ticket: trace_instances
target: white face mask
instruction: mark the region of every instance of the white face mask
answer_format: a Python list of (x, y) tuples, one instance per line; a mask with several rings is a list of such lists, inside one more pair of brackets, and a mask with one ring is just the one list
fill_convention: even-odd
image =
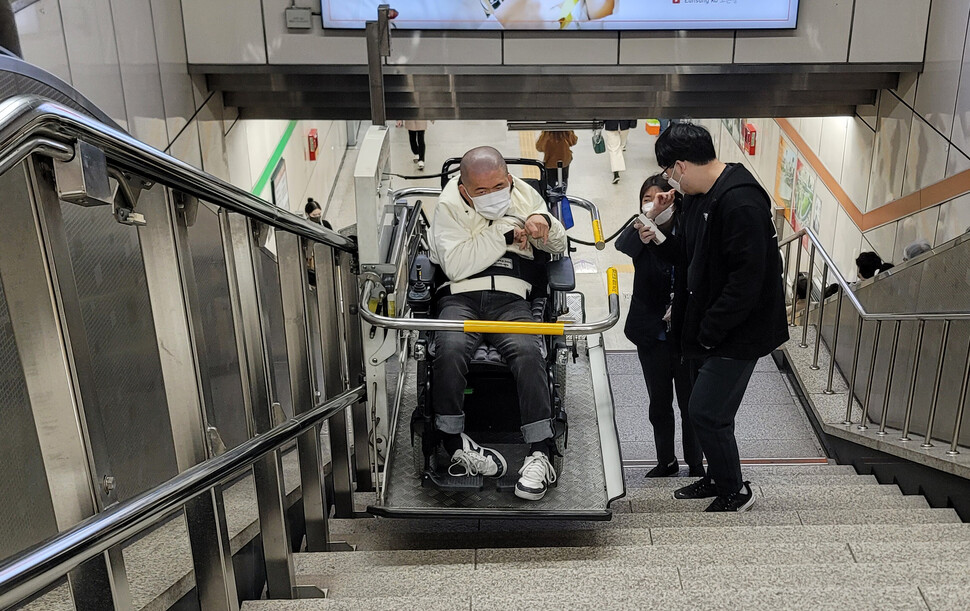
[(475, 210), (485, 218), (489, 220), (497, 220), (503, 217), (510, 207), (512, 203), (511, 196), (511, 190), (508, 188), (504, 188), (497, 191), (476, 197), (471, 197)]
[[(687, 195), (684, 191), (681, 186), (681, 181), (673, 178), (673, 168), (669, 177), (667, 180), (668, 184), (676, 191), (682, 195)], [(681, 178), (683, 178), (683, 172)]]

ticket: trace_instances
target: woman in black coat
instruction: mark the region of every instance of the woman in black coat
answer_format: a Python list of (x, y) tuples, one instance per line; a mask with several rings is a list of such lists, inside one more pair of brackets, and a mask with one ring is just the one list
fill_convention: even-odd
[[(617, 249), (633, 258), (635, 271), (633, 295), (624, 330), (626, 336), (636, 345), (649, 396), (649, 419), (653, 427), (658, 464), (645, 477), (661, 477), (674, 476), (679, 473), (679, 465), (675, 452), (675, 419), (673, 409), (674, 391), (680, 410), (683, 436), (684, 458), (691, 476), (703, 477), (702, 453), (700, 445), (693, 431), (687, 412), (691, 389), (691, 377), (688, 363), (683, 362), (676, 340), (668, 337), (669, 319), (674, 269), (640, 241), (638, 233), (631, 225), (624, 230), (616, 242)], [(670, 190), (670, 186), (659, 174), (646, 179), (640, 191), (639, 206), (652, 202), (656, 194)], [(665, 220), (662, 215), (657, 218), (666, 221), (659, 226), (661, 232), (673, 231), (673, 216)]]

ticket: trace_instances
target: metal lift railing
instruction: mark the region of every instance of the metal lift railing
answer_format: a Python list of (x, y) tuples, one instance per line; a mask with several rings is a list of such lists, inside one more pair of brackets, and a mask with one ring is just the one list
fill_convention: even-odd
[[(883, 399), (878, 419), (878, 437), (888, 436), (887, 423), (896, 367), (901, 324), (909, 322), (917, 325), (914, 355), (908, 375), (905, 408), (899, 442), (909, 442), (914, 409), (914, 400), (922, 353), (925, 328), (928, 322), (942, 322), (942, 338), (935, 372), (931, 403), (928, 412), (922, 448), (931, 448), (943, 372), (951, 326), (953, 322), (970, 320), (969, 312), (949, 312), (945, 313), (923, 312), (891, 313), (869, 312), (859, 300), (852, 288), (821, 245), (818, 237), (809, 228), (803, 228), (779, 242), (779, 248), (785, 250), (785, 278), (794, 278), (789, 288), (792, 293), (791, 324), (795, 326), (798, 315), (794, 306), (798, 273), (801, 268), (802, 248), (799, 243), (803, 238), (809, 239), (808, 288), (801, 314), (801, 333), (800, 348), (808, 348), (808, 331), (813, 300), (811, 286), (817, 256), (822, 259), (822, 295), (816, 302), (818, 323), (811, 369), (818, 370), (823, 321), (827, 301), (834, 301), (836, 309), (826, 383), (823, 393), (834, 394), (833, 382), (843, 303), (847, 301), (856, 312), (857, 322), (851, 352), (851, 365), (848, 371), (848, 388), (843, 425), (861, 431), (869, 430), (873, 388), (883, 323), (892, 324), (892, 337)], [(864, 393), (861, 398), (861, 414), (857, 421), (852, 418), (864, 326), (869, 322), (874, 330)], [(946, 456), (959, 455), (958, 444), (962, 428), (970, 380), (970, 355), (963, 370), (962, 383)], [(823, 297), (830, 274), (839, 287), (834, 297)], [(792, 244), (796, 246), (795, 273), (789, 276)]]
[[(229, 248), (249, 265), (250, 275), (243, 290), (240, 279), (230, 288), (235, 300), (244, 304), (240, 367), (256, 380), (251, 392), (250, 439), (221, 454), (212, 450), (178, 475), (120, 503), (99, 502), (101, 511), (56, 535), (0, 563), (0, 608), (19, 603), (68, 575), (77, 610), (130, 609), (131, 597), (120, 544), (184, 508), (200, 604), (204, 609), (235, 610), (239, 608), (222, 486), (248, 468), (253, 466), (268, 595), (272, 598), (311, 597), (314, 593), (297, 586), (289, 532), (296, 527), (287, 516), (286, 492), (282, 481), (281, 448), (298, 440), (307, 548), (316, 551), (332, 550), (327, 522), (330, 510), (324, 487), (320, 435), (320, 423), (329, 424), (336, 515), (353, 514), (351, 463), (355, 457), (367, 464), (366, 448), (355, 448), (357, 456), (348, 454), (346, 409), (365, 400), (366, 388), (359, 385), (361, 363), (349, 363), (360, 356), (347, 347), (358, 332), (356, 271), (350, 271), (357, 251), (355, 241), (305, 220), (150, 147), (128, 135), (59, 104), (37, 96), (17, 96), (0, 103), (0, 175), (30, 161), (32, 155), (68, 162), (80, 157), (86, 164), (90, 161), (118, 182), (119, 196), (110, 198), (114, 215), (120, 223), (137, 226), (145, 223), (136, 209), (138, 194), (156, 184), (234, 213), (225, 223), (238, 229)], [(288, 263), (285, 300), (298, 300), (303, 321), (286, 338), (301, 342), (304, 362), (314, 341), (322, 342), (321, 362), (333, 363), (318, 381), (327, 394), (311, 398), (310, 373), (295, 382), (301, 394), (292, 398), (295, 415), (288, 420), (275, 419), (265, 391), (268, 346), (260, 328), (259, 286), (253, 286), (252, 237), (260, 225), (279, 229), (280, 276)], [(316, 253), (316, 287), (327, 287), (328, 296), (317, 299), (319, 310), (303, 302), (309, 291), (306, 252)], [(203, 440), (209, 432), (202, 417), (203, 430), (189, 432)], [(88, 460), (94, 465), (90, 447), (85, 444)], [(330, 302), (342, 298), (345, 308)]]

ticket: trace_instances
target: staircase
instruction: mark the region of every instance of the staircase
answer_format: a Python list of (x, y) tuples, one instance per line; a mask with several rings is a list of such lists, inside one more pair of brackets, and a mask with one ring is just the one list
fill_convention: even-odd
[(738, 514), (704, 514), (707, 501), (676, 501), (670, 491), (691, 480), (680, 478), (635, 481), (611, 522), (343, 520), (331, 521), (334, 535), (356, 545), (357, 551), (297, 555), (298, 581), (328, 589), (328, 599), (288, 601), (254, 601), (243, 603), (244, 611), (291, 611), (369, 609), (475, 610), (540, 609), (767, 609), (913, 609), (930, 610), (970, 608), (970, 525), (962, 524), (953, 509), (931, 509), (922, 496), (904, 496), (895, 485), (879, 485), (874, 477), (858, 475), (849, 465), (745, 466), (758, 500), (750, 512)]

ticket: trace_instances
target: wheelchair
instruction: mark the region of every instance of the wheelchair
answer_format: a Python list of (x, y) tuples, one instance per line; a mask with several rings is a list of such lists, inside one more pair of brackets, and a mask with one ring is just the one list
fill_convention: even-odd
[[(473, 353), (467, 374), (464, 398), (465, 432), (478, 443), (498, 449), (507, 459), (509, 467), (504, 476), (495, 480), (497, 491), (512, 492), (518, 477), (516, 465), (522, 464), (528, 449), (520, 433), (519, 400), (510, 367), (489, 341), (489, 334), (482, 334), (482, 341)], [(435, 430), (433, 398), (435, 345), (434, 332), (422, 331), (413, 342), (412, 354), (418, 362), (417, 375), (417, 402), (410, 421), (414, 464), (423, 486), (447, 492), (476, 492), (485, 490), (486, 480), (480, 475), (454, 476), (448, 473), (450, 458), (440, 446), (439, 433)], [(529, 262), (525, 277), (534, 287), (529, 297), (534, 322), (555, 323), (565, 312), (565, 293), (575, 289), (575, 275), (568, 253), (556, 257), (536, 249), (534, 262)], [(546, 364), (547, 382), (553, 413), (555, 449), (552, 465), (561, 474), (568, 440), (568, 422), (565, 399), (565, 375), (570, 351), (563, 336), (542, 335), (541, 349)], [(414, 318), (433, 318), (437, 315), (438, 301), (437, 291), (447, 279), (439, 268), (431, 262), (426, 251), (417, 253), (410, 267), (407, 302)], [(559, 196), (545, 184), (544, 174), (540, 172), (541, 179), (526, 179), (545, 199), (550, 215), (557, 217)], [(538, 161), (526, 159), (506, 159), (508, 165), (543, 166)], [(443, 166), (443, 184), (447, 181), (447, 172), (461, 160), (449, 159)]]

